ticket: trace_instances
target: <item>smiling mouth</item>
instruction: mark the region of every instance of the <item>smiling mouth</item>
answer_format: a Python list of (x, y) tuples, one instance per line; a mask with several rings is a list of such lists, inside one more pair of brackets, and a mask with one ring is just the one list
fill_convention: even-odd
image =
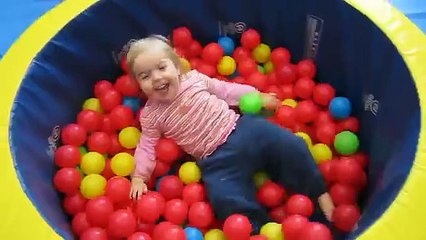
[(169, 86), (168, 82), (167, 84), (162, 84), (158, 86), (155, 88), (154, 89), (159, 92), (166, 92), (168, 90)]

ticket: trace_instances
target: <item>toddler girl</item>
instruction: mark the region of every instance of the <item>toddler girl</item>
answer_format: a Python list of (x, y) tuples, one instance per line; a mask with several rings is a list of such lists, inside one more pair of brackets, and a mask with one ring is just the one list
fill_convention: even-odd
[[(148, 99), (140, 117), (142, 135), (135, 152), (136, 169), (132, 175), (132, 183), (131, 198), (137, 198), (147, 191), (146, 185), (156, 165), (155, 146), (161, 136), (173, 139), (187, 153), (196, 158), (208, 196), (217, 217), (222, 220), (234, 213), (244, 214), (249, 218), (256, 233), (263, 224), (270, 221), (267, 211), (256, 200), (256, 189), (253, 179), (254, 172), (265, 169), (272, 178), (288, 189), (308, 196), (312, 199), (318, 200), (319, 205), (329, 220), (334, 207), (323, 179), (303, 139), (259, 116), (247, 115), (241, 116), (231, 109), (230, 106), (237, 106), (241, 96), (257, 90), (251, 86), (227, 82), (212, 78), (194, 70), (184, 74), (181, 71), (179, 58), (165, 38), (158, 36), (151, 36), (131, 43), (127, 55), (127, 63), (132, 76), (138, 81), (141, 89)], [(272, 95), (260, 93), (266, 109), (273, 109), (281, 103)]]

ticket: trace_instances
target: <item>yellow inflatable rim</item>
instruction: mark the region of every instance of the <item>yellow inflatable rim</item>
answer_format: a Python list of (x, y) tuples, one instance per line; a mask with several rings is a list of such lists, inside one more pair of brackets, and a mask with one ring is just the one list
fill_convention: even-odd
[[(0, 201), (3, 219), (0, 229), (0, 239), (62, 239), (48, 224), (41, 216), (26, 195), (21, 186), (14, 168), (9, 146), (9, 125), (11, 110), (16, 93), (29, 65), (32, 60), (48, 41), (70, 21), (83, 11), (99, 0), (69, 0), (63, 2), (35, 22), (14, 44), (6, 54), (0, 64), (0, 72), (5, 80), (1, 89), (0, 94), (3, 99), (0, 104), (0, 151), (2, 155), (0, 181), (1, 196)], [(423, 229), (422, 223), (426, 216), (426, 208), (421, 207), (426, 200), (426, 194), (422, 189), (426, 182), (426, 174), (424, 170), (426, 163), (426, 132), (423, 127), (426, 123), (426, 113), (421, 111), (421, 128), (416, 157), (410, 175), (396, 199), (379, 220), (372, 225), (361, 235), (359, 239), (426, 239), (426, 233)], [(347, 3), (362, 13), (379, 27), (388, 37), (396, 47), (410, 70), (417, 87), (421, 107), (426, 107), (426, 70), (423, 65), (426, 61), (426, 36), (408, 19), (400, 12), (384, 0), (346, 0)]]

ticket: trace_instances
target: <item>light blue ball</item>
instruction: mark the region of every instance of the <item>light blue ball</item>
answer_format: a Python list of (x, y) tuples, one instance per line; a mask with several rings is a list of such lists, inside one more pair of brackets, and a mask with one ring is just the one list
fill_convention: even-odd
[(122, 104), (131, 108), (133, 112), (133, 113), (137, 113), (137, 112), (141, 106), (141, 102), (139, 98), (133, 97), (124, 97), (123, 100)]
[(230, 38), (226, 36), (219, 38), (218, 43), (224, 50), (225, 55), (232, 55), (233, 52), (235, 47), (234, 41)]
[(351, 103), (349, 99), (345, 97), (334, 97), (336, 98), (332, 99), (329, 105), (329, 110), (332, 116), (337, 119), (343, 119), (349, 117), (352, 111), (352, 107)]
[(196, 228), (192, 227), (186, 227), (184, 230), (186, 235), (186, 239), (189, 240), (203, 240), (203, 235), (201, 231)]

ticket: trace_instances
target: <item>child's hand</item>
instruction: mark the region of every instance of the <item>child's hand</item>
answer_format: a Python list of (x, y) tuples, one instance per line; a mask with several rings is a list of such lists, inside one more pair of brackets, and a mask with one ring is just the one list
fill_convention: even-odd
[(135, 199), (135, 200), (140, 198), (142, 195), (148, 191), (148, 189), (143, 179), (139, 177), (132, 177), (131, 184), (132, 184), (130, 194), (130, 198)]
[(261, 93), (261, 95), (263, 102), (263, 106), (266, 110), (271, 111), (275, 111), (281, 104), (280, 100), (277, 98), (276, 94), (272, 93)]
[(334, 211), (335, 207), (331, 197), (328, 193), (323, 193), (318, 199), (319, 205), (325, 216), (326, 216), (327, 220), (331, 222), (332, 220), (332, 215)]

